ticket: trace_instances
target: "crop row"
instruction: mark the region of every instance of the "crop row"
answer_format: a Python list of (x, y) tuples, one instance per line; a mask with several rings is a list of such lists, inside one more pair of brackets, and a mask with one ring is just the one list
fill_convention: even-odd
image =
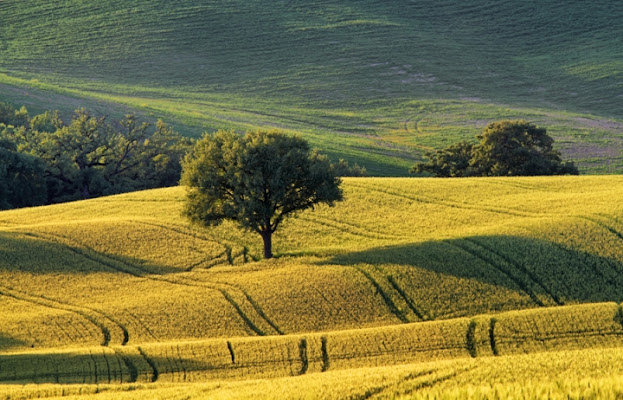
[(623, 346), (623, 309), (615, 303), (592, 304), (528, 310), (441, 321), (433, 321), (374, 328), (299, 335), (222, 339), (167, 343), (154, 343), (137, 346), (87, 348), (69, 351), (12, 353), (0, 355), (0, 381), (96, 383), (149, 382), (183, 382), (230, 378), (295, 376), (309, 373), (353, 368), (424, 362), (445, 359), (517, 354), (553, 350)]

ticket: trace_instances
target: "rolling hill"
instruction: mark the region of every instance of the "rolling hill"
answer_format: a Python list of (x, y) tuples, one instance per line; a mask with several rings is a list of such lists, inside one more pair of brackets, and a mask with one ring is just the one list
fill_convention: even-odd
[(524, 118), (549, 128), (565, 157), (576, 160), (584, 173), (614, 173), (623, 170), (620, 154), (623, 149), (622, 50), (618, 39), (623, 33), (623, 13), (614, 1), (590, 2), (560, 0), (530, 4), (484, 0), (468, 2), (402, 1), (396, 2), (327, 0), (310, 2), (294, 1), (184, 1), (110, 0), (95, 2), (68, 0), (50, 2), (4, 0), (0, 8), (0, 100), (25, 105), (35, 112), (57, 107), (67, 116), (79, 105), (114, 117), (135, 110), (149, 118), (163, 118), (188, 135), (197, 136), (204, 130), (274, 128), (299, 132), (334, 158), (340, 157), (361, 163), (374, 175), (405, 175), (408, 167), (426, 151), (474, 136), (489, 121), (505, 118)]
[[(298, 396), (305, 387), (311, 397), (343, 398), (439, 395), (450, 390), (465, 398), (473, 390), (485, 397), (518, 392), (537, 399), (543, 393), (621, 393), (617, 380), (623, 372), (611, 359), (619, 357), (623, 338), (622, 297), (623, 245), (623, 179), (618, 176), (582, 177), (445, 179), (361, 178), (344, 179), (346, 200), (332, 208), (320, 207), (287, 222), (275, 236), (275, 260), (259, 260), (262, 240), (229, 224), (205, 230), (192, 229), (180, 215), (184, 188), (159, 189), (71, 203), (0, 212), (0, 399), (66, 395), (133, 398), (160, 396), (167, 399), (180, 389), (196, 398), (245, 397), (260, 389), (268, 399), (277, 392)], [(557, 385), (534, 382), (532, 374), (559, 378)]]

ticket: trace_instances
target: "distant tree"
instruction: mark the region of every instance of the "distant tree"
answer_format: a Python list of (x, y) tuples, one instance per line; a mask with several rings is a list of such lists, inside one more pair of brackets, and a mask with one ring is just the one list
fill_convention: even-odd
[(474, 147), (471, 165), (480, 175), (499, 176), (512, 176), (525, 175), (529, 176), (544, 175), (579, 174), (577, 169), (571, 162), (563, 163), (559, 152), (553, 149), (554, 140), (546, 133), (546, 128), (539, 128), (523, 120), (504, 120), (497, 122), (490, 123), (478, 137), (480, 143)]
[(225, 219), (236, 221), (243, 227), (259, 234), (263, 240), (265, 258), (272, 258), (272, 235), (286, 217), (321, 203), (331, 206), (342, 199), (341, 183), (327, 157), (309, 149), (308, 143), (299, 137), (273, 132), (249, 132), (243, 137), (227, 131), (220, 131), (212, 135), (205, 135), (183, 161), (182, 184), (188, 187), (187, 200), (183, 213), (193, 222), (207, 226), (220, 224)]
[(475, 173), (470, 165), (474, 144), (463, 141), (444, 149), (433, 152), (428, 152), (424, 155), (429, 158), (428, 162), (415, 164), (410, 170), (411, 173), (428, 173), (438, 177), (463, 177), (475, 175)]
[(44, 133), (32, 132), (36, 139), (30, 143), (32, 152), (46, 161), (47, 165), (46, 172), (49, 186), (50, 202), (59, 202), (94, 197), (103, 194), (106, 185), (103, 173), (104, 167), (112, 160), (113, 130), (105, 121), (105, 117), (95, 117), (83, 109), (79, 109), (69, 125), (63, 126), (52, 133)]
[(115, 132), (112, 137), (110, 162), (106, 163), (103, 173), (104, 178), (108, 184), (107, 194), (152, 188), (178, 185), (181, 174), (181, 162), (186, 152), (192, 147), (192, 141), (179, 135), (168, 125), (161, 120), (157, 121), (154, 132), (150, 132), (151, 125), (145, 122), (139, 123), (135, 115), (127, 115), (125, 119), (120, 122), (122, 129)]
[(336, 176), (345, 177), (359, 177), (366, 176), (367, 174), (366, 168), (360, 166), (356, 163), (350, 167), (348, 160), (340, 159), (335, 165), (334, 163), (334, 168)]
[(464, 142), (436, 152), (427, 154), (429, 162), (415, 164), (410, 171), (414, 173), (428, 172), (436, 176), (446, 177), (453, 176), (524, 176), (578, 174), (578, 170), (572, 162), (563, 162), (559, 152), (553, 149), (554, 140), (546, 134), (546, 128), (539, 128), (523, 120), (505, 120), (491, 123), (485, 128), (482, 134), (476, 137), (481, 141), (474, 145)]

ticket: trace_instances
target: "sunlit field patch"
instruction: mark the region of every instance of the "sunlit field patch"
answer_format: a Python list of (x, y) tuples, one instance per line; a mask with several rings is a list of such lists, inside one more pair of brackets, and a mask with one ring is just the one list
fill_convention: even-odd
[[(562, 377), (558, 386), (526, 381), (520, 385), (493, 376), (482, 385), (465, 386), (464, 378), (516, 359), (518, 371), (529, 371), (547, 357), (590, 351), (591, 357), (609, 357), (618, 352), (623, 340), (623, 313), (620, 308), (623, 265), (623, 181), (619, 176), (542, 178), (416, 179), (344, 178), (345, 201), (333, 207), (320, 207), (291, 219), (275, 233), (275, 259), (263, 261), (260, 237), (228, 223), (207, 230), (191, 226), (180, 216), (185, 188), (161, 189), (43, 207), (0, 212), (0, 382), (0, 396), (16, 398), (50, 395), (111, 392), (104, 395), (163, 397), (182, 387), (196, 398), (227, 395), (244, 398), (249, 388), (275, 384), (295, 397), (301, 381), (311, 385), (310, 397), (379, 396), (440, 396), (447, 392), (462, 397), (492, 398), (519, 391), (529, 398), (562, 393), (618, 393), (614, 370), (585, 376), (593, 389), (585, 391), (570, 378)], [(382, 376), (363, 385), (353, 383), (375, 372)], [(329, 387), (320, 383), (326, 379), (342, 382)], [(242, 378), (266, 381), (234, 382)], [(571, 373), (581, 376), (581, 365)]]

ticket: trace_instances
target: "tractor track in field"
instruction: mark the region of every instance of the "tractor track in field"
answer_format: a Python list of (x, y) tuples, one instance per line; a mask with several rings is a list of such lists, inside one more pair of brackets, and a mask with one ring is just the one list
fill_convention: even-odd
[(131, 313), (127, 312), (123, 313), (135, 320), (140, 327), (144, 329), (151, 338), (157, 341), (159, 340), (159, 339), (144, 322), (144, 321), (139, 318), (135, 315)]
[[(117, 358), (119, 362), (123, 362), (128, 370), (129, 376), (127, 383), (133, 383), (137, 381), (139, 376), (139, 372), (137, 367), (127, 355), (122, 353), (118, 349), (113, 349)], [(121, 378), (123, 384), (123, 375)]]
[(366, 400), (382, 394), (391, 388), (401, 383), (404, 383), (413, 380), (431, 375), (436, 371), (434, 370), (426, 370), (419, 372), (415, 373), (411, 373), (402, 378), (397, 381), (399, 382), (394, 382), (384, 385), (378, 386), (368, 389), (363, 393), (350, 397), (350, 399), (355, 400)]
[(414, 117), (409, 117), (403, 122), (403, 126), (405, 131), (407, 134), (416, 133), (422, 133), (420, 132), (412, 132), (409, 128), (409, 124), (413, 122), (413, 125), (416, 131), (418, 131), (417, 125), (419, 120)]
[(412, 298), (408, 296), (395, 280), (392, 275), (387, 275), (387, 279), (390, 284), (397, 293), (403, 298), (405, 302), (411, 310), (419, 319), (423, 321), (427, 319), (422, 311), (416, 305)]
[(546, 306), (538, 297), (525, 283), (522, 279), (514, 275), (511, 270), (502, 266), (498, 263), (486, 256), (484, 256), (475, 251), (470, 249), (466, 246), (457, 244), (458, 243), (445, 242), (449, 245), (458, 249), (471, 256), (480, 260), (486, 264), (492, 266), (496, 270), (505, 276), (516, 285), (517, 289), (521, 290), (531, 298), (534, 303), (541, 307)]
[(561, 300), (559, 296), (546, 286), (538, 276), (523, 265), (514, 260), (507, 255), (500, 252), (490, 246), (484, 244), (472, 238), (463, 239), (469, 242), (476, 246), (481, 248), (501, 259), (507, 264), (522, 272), (525, 275), (535, 284), (539, 287), (558, 305), (564, 305), (564, 301)]
[[(622, 276), (623, 272), (623, 266), (619, 263), (605, 256), (603, 259), (608, 265), (613, 272), (608, 276), (594, 264), (590, 264), (590, 266), (594, 272), (613, 287), (620, 291), (623, 286), (623, 280)], [(623, 241), (623, 234), (609, 224), (613, 223), (617, 223), (617, 221), (605, 216), (601, 216), (595, 217), (596, 216), (588, 217), (584, 216), (579, 218), (594, 224), (604, 229), (614, 236), (619, 240)], [(569, 252), (571, 251), (560, 245), (556, 245), (564, 251)], [(602, 220), (608, 221), (606, 223)]]
[(458, 371), (454, 371), (449, 373), (447, 373), (429, 381), (425, 381), (416, 385), (408, 390), (400, 394), (404, 395), (408, 395), (418, 390), (427, 388), (431, 388), (439, 384), (454, 378), (460, 375), (464, 374), (477, 368), (476, 366), (472, 367), (468, 367)]
[(416, 305), (414, 300), (408, 295), (391, 274), (386, 273), (380, 266), (374, 265), (373, 267), (384, 280), (386, 280), (390, 288), (394, 290), (400, 302), (403, 302), (416, 318), (411, 322), (422, 321), (428, 320), (427, 319), (421, 309)]
[(159, 371), (155, 362), (147, 355), (143, 349), (139, 346), (137, 349), (140, 354), (146, 362), (151, 368), (152, 369), (152, 373), (151, 382), (155, 382), (158, 380), (160, 372)]
[(207, 269), (220, 264), (233, 264), (232, 251), (231, 245), (225, 244), (217, 240), (198, 233), (193, 233), (183, 230), (183, 228), (172, 225), (161, 224), (153, 222), (149, 222), (142, 220), (127, 220), (131, 223), (144, 225), (159, 228), (196, 239), (209, 243), (215, 243), (224, 248), (223, 251), (215, 256), (208, 256), (192, 264), (184, 269), (188, 272), (198, 268)]
[(623, 240), (623, 233), (614, 228), (608, 224), (613, 222), (618, 223), (618, 221), (611, 217), (604, 216), (600, 215), (599, 218), (606, 219), (608, 223), (601, 221), (594, 216), (590, 217), (584, 216), (578, 218), (588, 221), (597, 225), (605, 229), (618, 238), (618, 239)]
[(415, 303), (400, 286), (393, 276), (387, 274), (377, 266), (374, 266), (376, 274), (366, 270), (363, 267), (357, 266), (352, 267), (361, 273), (368, 280), (375, 290), (381, 297), (383, 301), (391, 313), (395, 315), (402, 323), (418, 322), (427, 320), (424, 314)]
[[(442, 382), (447, 381), (477, 368), (478, 367), (474, 366), (461, 369), (462, 370), (449, 372), (438, 376), (433, 379), (427, 380), (421, 378), (431, 377), (436, 373), (441, 371), (433, 370), (427, 370), (418, 372), (410, 373), (398, 380), (398, 381), (368, 389), (366, 392), (349, 397), (354, 400), (365, 400), (377, 398), (386, 398), (391, 395), (392, 397), (399, 396), (407, 396), (419, 390), (432, 387)], [(401, 390), (397, 393), (386, 393), (391, 389), (395, 389), (401, 385), (418, 380), (422, 380), (406, 390)]]
[[(203, 241), (210, 243), (215, 243), (224, 247), (224, 253), (231, 252), (234, 246), (237, 246), (243, 249), (242, 253), (231, 257), (234, 259), (240, 256), (246, 257), (247, 249), (244, 244), (233, 241), (219, 239), (219, 240), (204, 233), (189, 230), (189, 228), (181, 225), (171, 224), (162, 224), (154, 222), (142, 220), (130, 220), (130, 222), (159, 228), (167, 230)], [(229, 263), (232, 264), (231, 259), (227, 259)]]
[[(606, 284), (619, 291), (623, 288), (623, 265), (607, 257), (601, 257), (600, 261), (604, 262), (608, 265), (609, 269), (605, 268), (599, 268), (598, 263), (586, 262), (581, 264), (587, 271), (587, 276), (593, 274), (601, 278)], [(623, 240), (623, 235), (605, 223), (594, 218), (595, 217), (578, 216), (577, 219), (587, 221), (598, 226)], [(577, 258), (578, 254), (562, 244), (552, 241), (551, 240), (550, 245), (567, 254), (572, 258)], [(562, 282), (570, 292), (572, 288), (567, 281), (563, 280)], [(540, 233), (533, 229), (527, 229), (537, 234)], [(602, 218), (609, 219), (603, 215)]]
[(337, 221), (315, 215), (312, 217), (299, 216), (297, 219), (324, 226), (355, 236), (371, 239), (388, 240), (403, 239), (405, 236), (388, 234), (377, 232), (372, 232), (360, 226), (354, 224), (341, 221)]
[(555, 215), (551, 213), (540, 213), (510, 209), (506, 208), (483, 206), (457, 202), (423, 195), (411, 195), (380, 188), (363, 185), (359, 185), (350, 181), (350, 185), (362, 189), (409, 200), (413, 202), (459, 209), (473, 210), (508, 215), (518, 217), (539, 217)]
[[(611, 270), (611, 273), (607, 274), (604, 271), (600, 270), (596, 264), (590, 263), (589, 267), (591, 268), (594, 273), (602, 277), (604, 281), (610, 284), (611, 286), (620, 291), (623, 287), (623, 265), (620, 263), (608, 257), (602, 257), (601, 259), (606, 263)], [(623, 234), (608, 224), (614, 221), (602, 215), (601, 218), (605, 219), (609, 222), (606, 223), (597, 219), (589, 217), (579, 217), (579, 218), (595, 224), (617, 237), (619, 240), (623, 240)], [(558, 248), (572, 255), (572, 251), (560, 244), (554, 243)]]
[(111, 328), (107, 323), (102, 322), (102, 319), (107, 320), (115, 325), (113, 329), (119, 329), (123, 338), (120, 345), (126, 345), (129, 339), (129, 334), (125, 327), (117, 321), (101, 311), (86, 307), (77, 306), (70, 303), (48, 298), (43, 296), (35, 295), (4, 286), (0, 286), (0, 294), (9, 297), (41, 306), (63, 311), (71, 312), (78, 315), (87, 320), (94, 325), (101, 331), (103, 338), (101, 346), (109, 346), (112, 339)]
[[(284, 334), (272, 320), (268, 318), (264, 312), (246, 291), (232, 284), (203, 281), (179, 276), (175, 274), (170, 277), (126, 262), (92, 249), (76, 240), (65, 236), (46, 233), (24, 233), (25, 235), (52, 241), (65, 246), (69, 250), (82, 257), (112, 270), (131, 275), (137, 278), (146, 279), (189, 287), (199, 287), (218, 291), (233, 308), (249, 329), (260, 337), (268, 334), (252, 320), (238, 302), (229, 291), (239, 291), (240, 297), (251, 306), (245, 308), (254, 310), (262, 324), (268, 326), (269, 330), (273, 330), (280, 335)], [(79, 247), (69, 247), (67, 242), (69, 242)]]
[(386, 293), (378, 282), (374, 279), (370, 273), (366, 271), (361, 267), (355, 266), (354, 268), (362, 274), (371, 284), (374, 288), (376, 292), (380, 295), (383, 301), (391, 313), (402, 323), (408, 323), (410, 322), (403, 311), (399, 309), (389, 294)]
[[(419, 113), (407, 118), (403, 123), (404, 130), (407, 134), (422, 135), (426, 133), (420, 128), (420, 123), (426, 119), (426, 116), (423, 116)], [(409, 127), (409, 125), (412, 125), (414, 129), (412, 131)]]

